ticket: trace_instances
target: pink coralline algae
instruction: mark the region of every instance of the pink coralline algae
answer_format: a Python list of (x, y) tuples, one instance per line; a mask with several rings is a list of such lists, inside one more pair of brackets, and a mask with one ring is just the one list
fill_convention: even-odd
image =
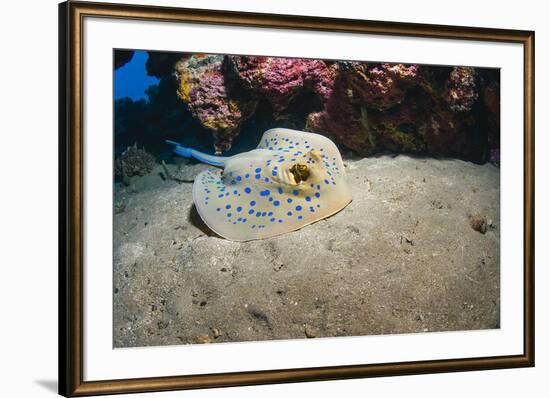
[(349, 92), (346, 88), (345, 84), (339, 81), (345, 78), (341, 75), (336, 78), (335, 88), (331, 96), (328, 100), (323, 111), (309, 114), (306, 124), (306, 129), (312, 131), (325, 134), (335, 138), (337, 142), (344, 143), (348, 148), (356, 150), (360, 153), (369, 153), (375, 144), (369, 132), (368, 120), (365, 113), (362, 116), (361, 107), (353, 104), (349, 98)]
[(447, 67), (398, 64), (375, 64), (352, 62), (342, 62), (330, 96), (323, 110), (309, 115), (306, 126), (308, 130), (329, 135), (338, 143), (364, 156), (379, 152), (403, 152), (462, 157), (479, 162), (485, 162), (488, 156), (498, 156), (499, 138), (498, 113), (499, 95), (489, 86), (485, 91), (485, 105), (479, 105), (480, 88), (476, 80), (476, 69), (466, 67)]
[(396, 105), (402, 102), (410, 83), (414, 81), (418, 73), (418, 65), (390, 64), (370, 64), (355, 62), (351, 66), (350, 71), (346, 73), (347, 77), (346, 82), (348, 94), (350, 102), (364, 104), (369, 107), (381, 110), (387, 109)]
[[(416, 65), (390, 64), (370, 64), (355, 62), (342, 62), (340, 68), (340, 72), (335, 79), (334, 88), (322, 112), (309, 114), (306, 126), (310, 131), (324, 132), (336, 138), (338, 142), (359, 153), (365, 155), (373, 152), (380, 147), (381, 141), (375, 124), (385, 124), (375, 116), (381, 111), (392, 108), (403, 102), (408, 88), (413, 85), (420, 68)], [(400, 143), (399, 147), (404, 145), (409, 149), (416, 149), (417, 143), (410, 139), (407, 134), (402, 134), (398, 137), (393, 137)], [(374, 109), (374, 120), (371, 116)], [(384, 141), (389, 141), (387, 136)]]
[(405, 152), (459, 157), (479, 162), (498, 161), (500, 140), (499, 110), (500, 100), (498, 71), (465, 67), (455, 67), (406, 64), (372, 63), (352, 61), (334, 61), (256, 56), (195, 55), (180, 60), (175, 67), (179, 86), (178, 94), (201, 124), (213, 134), (216, 153), (229, 150), (244, 121), (254, 116), (254, 128), (262, 129), (280, 125), (317, 132), (331, 137), (337, 144), (363, 156), (386, 151), (397, 153)]
[(470, 67), (455, 67), (452, 71), (448, 83), (448, 87), (445, 95), (445, 99), (449, 105), (450, 109), (454, 111), (469, 111), (476, 100), (477, 100), (478, 96), (475, 80), (475, 69)]
[(464, 115), (458, 116), (451, 111), (440, 108), (434, 108), (432, 114), (428, 116), (425, 129), (424, 140), (426, 144), (427, 153), (450, 156), (456, 156), (460, 155), (466, 151), (466, 136), (465, 132), (469, 126), (471, 126), (474, 120), (470, 115)]
[(253, 114), (256, 106), (256, 100), (241, 95), (235, 88), (235, 82), (230, 75), (224, 74), (224, 55), (201, 55), (197, 54), (176, 63), (176, 75), (179, 82), (178, 95), (187, 105), (192, 114), (197, 118), (204, 127), (212, 131), (214, 136), (214, 143), (216, 154), (228, 150), (231, 146), (233, 138), (239, 134), (241, 123)]
[(280, 58), (257, 56), (233, 56), (229, 58), (234, 71), (241, 81), (243, 86), (265, 98), (271, 103), (276, 113), (284, 112), (295, 97), (305, 89), (318, 94), (324, 101), (330, 96), (332, 89), (336, 68), (327, 65), (324, 61), (294, 58)]

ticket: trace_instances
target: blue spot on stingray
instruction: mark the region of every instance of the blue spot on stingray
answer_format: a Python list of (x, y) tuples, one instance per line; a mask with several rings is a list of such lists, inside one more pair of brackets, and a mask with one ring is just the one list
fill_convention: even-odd
[(297, 196), (299, 193), (299, 191), (298, 190), (294, 190), (293, 193), (293, 195)]
[(240, 217), (236, 220), (240, 222), (242, 219), (242, 217)]
[(301, 219), (304, 217), (300, 215), (296, 218)]
[(235, 190), (234, 189), (233, 194), (237, 195), (239, 193), (237, 192), (239, 191)]
[(242, 179), (242, 177), (241, 176), (237, 176), (236, 179), (237, 181), (241, 181)]
[(226, 209), (230, 209), (231, 208), (231, 204), (230, 206), (229, 204), (225, 206)]
[(321, 186), (319, 185), (317, 185), (317, 189), (320, 190), (321, 188)]
[(261, 216), (261, 212), (257, 212), (256, 215), (256, 217), (260, 217)]
[(329, 184), (329, 181), (326, 179), (324, 180), (325, 184)]
[(311, 201), (311, 197), (307, 196), (305, 198), (306, 201), (310, 202)]
[(261, 172), (261, 168), (256, 168), (255, 171), (256, 173), (260, 173)]
[(232, 213), (228, 213), (227, 216), (230, 217), (232, 216)]
[(290, 198), (288, 198), (287, 201), (288, 203), (292, 203), (293, 200)]
[(278, 222), (281, 223), (284, 221), (281, 219), (279, 219)]
[(252, 193), (251, 192), (251, 188), (250, 187), (246, 187), (244, 191), (248, 194)]
[(221, 211), (221, 208), (217, 208), (216, 211), (219, 211), (217, 212)]
[(243, 223), (248, 221), (247, 220), (246, 218), (245, 218), (244, 217), (242, 221)]
[(271, 222), (275, 221), (275, 218), (271, 218), (270, 220)]
[(221, 198), (225, 195), (223, 194), (219, 194), (218, 197)]
[(236, 181), (235, 180), (231, 180), (231, 182), (230, 183), (234, 185), (235, 183), (236, 185)]
[(254, 200), (250, 202), (250, 206), (255, 206), (256, 204), (256, 200), (255, 202)]
[(248, 179), (250, 176), (250, 174), (246, 174), (245, 177), (246, 178)]
[(268, 216), (272, 216), (273, 214), (273, 212), (269, 212), (268, 215)]
[(278, 188), (278, 193), (281, 194), (282, 194), (283, 191), (281, 187)]
[(269, 182), (269, 178), (265, 177), (267, 178), (264, 178), (265, 183), (266, 182)]
[(270, 192), (268, 191), (270, 190), (263, 190), (265, 191), (261, 191), (260, 194), (262, 196), (268, 196)]
[(262, 212), (262, 215), (264, 218), (267, 214), (267, 212)]
[(278, 201), (274, 201), (273, 204), (275, 206), (279, 206), (280, 202)]
[(296, 207), (296, 211), (301, 211), (302, 209), (303, 208), (299, 205), (297, 206)]
[(273, 169), (272, 174), (273, 176), (277, 176), (277, 172), (274, 170)]
[(239, 205), (236, 209), (238, 213), (239, 212), (242, 211), (242, 207), (240, 206)]
[(316, 198), (319, 198), (320, 197), (320, 193), (318, 192), (316, 192), (315, 195)]
[(272, 202), (274, 200), (272, 199), (274, 198), (270, 197), (268, 198), (269, 202)]
[(292, 214), (292, 212), (290, 211), (286, 213), (288, 214), (286, 215), (291, 216)]
[(284, 158), (282, 158), (277, 161), (280, 163), (284, 161)]
[(260, 174), (256, 174), (255, 177), (255, 179), (260, 179), (261, 175)]
[(254, 212), (253, 208), (252, 210), (251, 208), (248, 212), (248, 214), (253, 214)]

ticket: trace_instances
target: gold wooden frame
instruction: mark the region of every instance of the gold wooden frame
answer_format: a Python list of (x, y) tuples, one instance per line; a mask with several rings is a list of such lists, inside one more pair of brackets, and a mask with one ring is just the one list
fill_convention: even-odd
[[(59, 393), (65, 396), (76, 396), (185, 389), (370, 377), (534, 366), (535, 347), (534, 308), (534, 58), (534, 31), (525, 31), (434, 25), (264, 14), (143, 6), (74, 2), (69, 1), (59, 5), (59, 182)], [(524, 49), (524, 262), (524, 318), (523, 322), (524, 346), (522, 355), (439, 360), (348, 366), (290, 369), (201, 375), (189, 375), (117, 380), (83, 381), (83, 337), (82, 333), (83, 305), (82, 289), (83, 285), (82, 252), (83, 243), (82, 216), (83, 192), (82, 175), (82, 28), (83, 18), (92, 17), (191, 22), (196, 23), (361, 33), (515, 43), (522, 44)]]

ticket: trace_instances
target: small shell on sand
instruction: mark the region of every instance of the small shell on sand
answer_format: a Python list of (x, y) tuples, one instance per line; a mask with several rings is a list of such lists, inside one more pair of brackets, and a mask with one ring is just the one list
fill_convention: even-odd
[(485, 218), (485, 217), (478, 215), (473, 215), (471, 216), (470, 217), (470, 224), (472, 228), (473, 229), (481, 233), (481, 234), (485, 234), (487, 231), (487, 222)]

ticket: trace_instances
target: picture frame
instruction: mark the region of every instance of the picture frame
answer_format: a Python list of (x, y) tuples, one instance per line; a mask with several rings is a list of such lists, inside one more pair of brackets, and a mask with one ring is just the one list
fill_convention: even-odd
[[(526, 367), (535, 366), (534, 292), (535, 280), (534, 257), (534, 224), (535, 220), (534, 197), (534, 74), (535, 32), (529, 31), (371, 21), (285, 15), (258, 14), (222, 11), (68, 1), (59, 5), (59, 248), (59, 394), (66, 396), (78, 396), (220, 387), (374, 377)], [(375, 363), (334, 365), (296, 368), (291, 366), (264, 370), (245, 371), (211, 372), (129, 378), (116, 378), (88, 379), (84, 377), (87, 358), (91, 352), (85, 345), (86, 287), (87, 277), (85, 255), (86, 240), (85, 225), (90, 220), (85, 215), (88, 203), (85, 199), (85, 163), (94, 159), (86, 159), (86, 140), (84, 103), (89, 85), (85, 78), (84, 64), (86, 53), (84, 23), (91, 18), (107, 20), (114, 24), (121, 21), (154, 22), (160, 24), (176, 24), (181, 23), (238, 28), (269, 29), (279, 31), (297, 31), (382, 36), (394, 38), (410, 38), (518, 45), (522, 47), (523, 108), (517, 111), (522, 113), (523, 128), (522, 137), (523, 148), (516, 147), (518, 157), (523, 157), (522, 187), (523, 197), (522, 215), (524, 228), (517, 232), (516, 240), (521, 242), (523, 251), (521, 268), (522, 274), (521, 286), (522, 296), (513, 298), (522, 302), (521, 344), (522, 352), (511, 355), (475, 356), (426, 360), (409, 360)], [(110, 296), (112, 286), (106, 286), (105, 293)], [(103, 328), (107, 325), (94, 325), (93, 328)]]

